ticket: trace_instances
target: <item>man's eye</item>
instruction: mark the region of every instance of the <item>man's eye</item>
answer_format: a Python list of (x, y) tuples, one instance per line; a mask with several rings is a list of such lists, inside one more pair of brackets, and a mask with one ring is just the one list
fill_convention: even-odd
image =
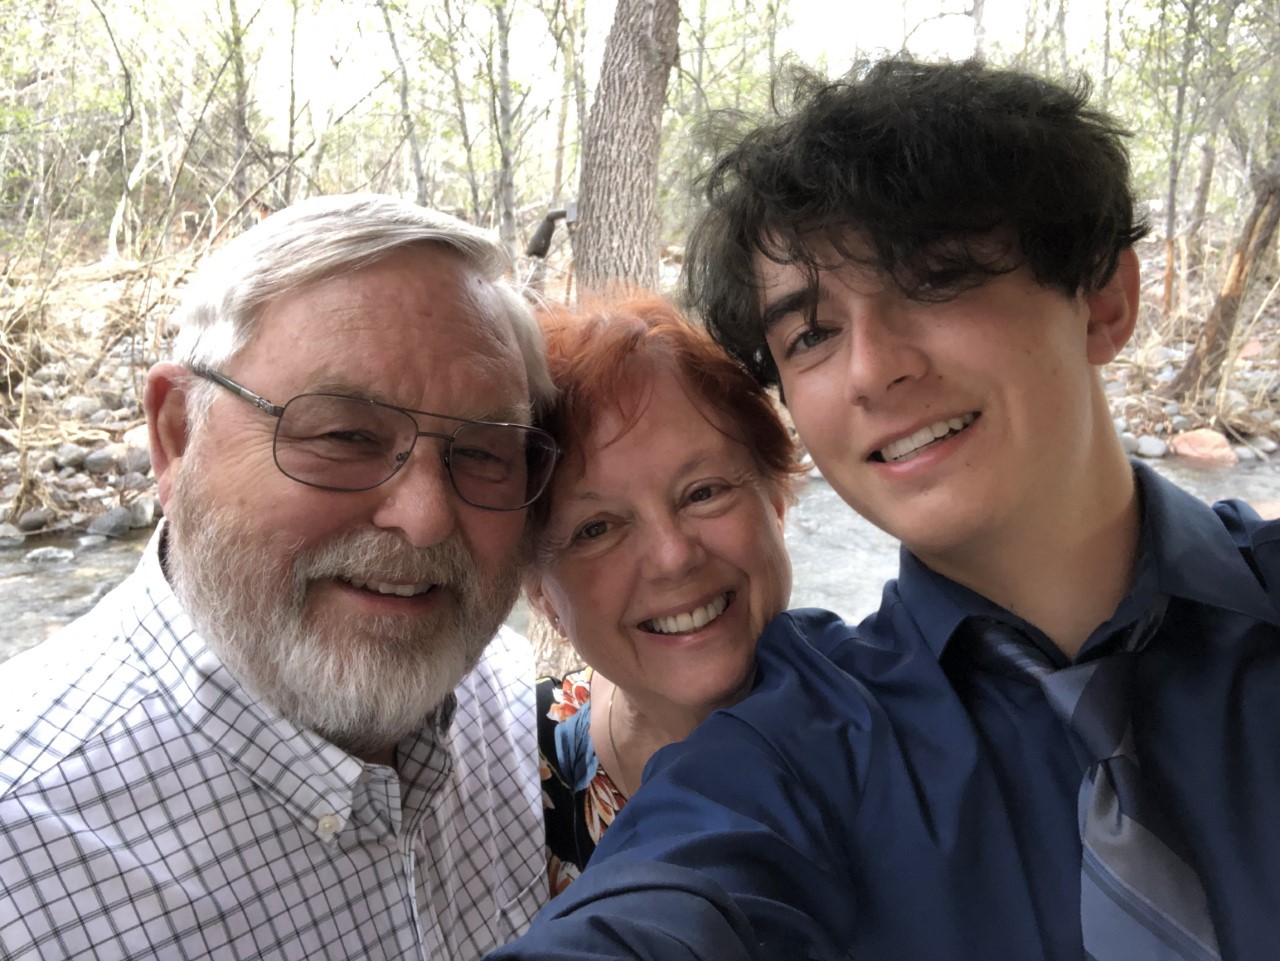
[(788, 343), (786, 353), (788, 357), (810, 350), (820, 345), (831, 336), (831, 332), (819, 327), (806, 327)]

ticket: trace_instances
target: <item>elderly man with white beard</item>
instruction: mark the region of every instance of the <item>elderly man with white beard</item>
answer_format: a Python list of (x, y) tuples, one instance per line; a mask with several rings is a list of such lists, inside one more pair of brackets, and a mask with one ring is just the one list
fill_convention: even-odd
[(153, 463), (166, 516), (133, 575), (59, 636), (0, 667), (0, 956), (8, 958), (472, 959), (518, 934), (545, 897), (532, 657), (525, 641), (505, 628), (525, 555), (524, 510), (546, 487), (558, 453), (550, 436), (528, 425), (552, 392), (536, 327), (519, 294), (503, 280), (505, 255), (486, 232), (387, 196), (355, 195), (307, 200), (268, 218), (208, 259), (183, 302), (173, 359), (150, 371), (145, 394)]

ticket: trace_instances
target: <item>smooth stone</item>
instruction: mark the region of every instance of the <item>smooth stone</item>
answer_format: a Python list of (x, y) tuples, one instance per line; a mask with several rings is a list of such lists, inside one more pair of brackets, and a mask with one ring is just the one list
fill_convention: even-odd
[(46, 507), (28, 509), (18, 518), (17, 525), (18, 530), (28, 533), (40, 530), (46, 527), (56, 516), (54, 511)]
[(18, 528), (11, 524), (7, 523), (0, 523), (0, 549), (20, 547), (25, 541), (25, 536)]
[(151, 470), (151, 461), (149, 448), (126, 447), (120, 462), (122, 469), (126, 472), (136, 472), (145, 474)]
[(100, 426), (108, 422), (111, 416), (111, 412), (104, 408), (96, 411), (86, 419), (86, 424), (93, 426)]
[(1139, 440), (1137, 436), (1130, 432), (1126, 431), (1120, 434), (1119, 438), (1122, 448), (1126, 454), (1137, 454), (1139, 450)]
[(1173, 432), (1178, 433), (1184, 432), (1190, 430), (1192, 426), (1192, 421), (1184, 415), (1178, 414), (1171, 417), (1170, 424), (1170, 428)]
[(99, 534), (111, 537), (121, 537), (130, 530), (130, 512), (128, 508), (122, 507), (115, 507), (96, 517), (89, 523), (87, 530), (89, 534)]
[(24, 562), (35, 564), (58, 563), (73, 560), (74, 552), (70, 549), (47, 546), (34, 549), (24, 556)]
[(1255, 448), (1266, 454), (1271, 454), (1276, 452), (1280, 447), (1275, 440), (1269, 437), (1260, 436), (1253, 438), (1252, 443)]
[(138, 498), (129, 504), (130, 520), (129, 525), (131, 529), (147, 528), (154, 524), (158, 511), (158, 502), (156, 498), (147, 496)]
[(1171, 417), (1181, 414), (1181, 406), (1176, 402), (1170, 402), (1165, 404), (1163, 409), (1165, 414)]
[(105, 408), (99, 400), (81, 395), (75, 395), (66, 399), (62, 406), (62, 411), (73, 419), (86, 420), (98, 411)]
[(139, 490), (143, 489), (149, 486), (150, 482), (147, 477), (136, 471), (131, 471), (121, 476), (118, 483), (119, 489), (124, 491)]
[(1126, 418), (1122, 417), (1114, 417), (1113, 422), (1116, 432), (1122, 435), (1129, 430), (1129, 424)]
[(76, 542), (77, 548), (82, 551), (91, 550), (101, 547), (110, 542), (109, 538), (100, 534), (89, 534), (79, 537)]
[(56, 456), (51, 452), (47, 452), (40, 456), (36, 463), (36, 471), (44, 473), (48, 473), (56, 470), (57, 466)]
[(56, 466), (60, 468), (71, 468), (76, 469), (80, 468), (89, 452), (86, 448), (70, 443), (63, 443), (54, 452)]
[(1161, 439), (1148, 435), (1143, 435), (1137, 439), (1137, 447), (1135, 453), (1140, 457), (1152, 459), (1164, 458), (1169, 446)]
[(106, 474), (114, 472), (118, 468), (119, 458), (118, 453), (110, 447), (103, 447), (95, 450), (86, 455), (82, 467), (87, 472), (95, 474)]
[(1232, 445), (1232, 450), (1240, 462), (1252, 462), (1260, 459), (1258, 452), (1249, 446), (1244, 444)]
[(1171, 441), (1172, 450), (1179, 456), (1192, 460), (1234, 467), (1238, 459), (1227, 438), (1221, 434), (1209, 428), (1201, 428), (1174, 436)]

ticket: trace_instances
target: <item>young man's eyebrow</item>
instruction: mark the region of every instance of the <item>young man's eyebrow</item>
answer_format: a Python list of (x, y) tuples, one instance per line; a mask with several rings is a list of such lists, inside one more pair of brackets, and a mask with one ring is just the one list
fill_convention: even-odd
[(824, 297), (817, 284), (806, 284), (767, 303), (761, 312), (763, 332), (767, 336), (773, 328), (786, 317), (797, 312), (809, 313)]

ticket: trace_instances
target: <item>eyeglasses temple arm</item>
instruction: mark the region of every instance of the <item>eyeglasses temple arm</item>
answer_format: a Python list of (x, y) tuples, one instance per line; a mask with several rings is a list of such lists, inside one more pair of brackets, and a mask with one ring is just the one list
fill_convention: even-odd
[(271, 403), (264, 398), (238, 384), (217, 371), (203, 366), (194, 366), (190, 369), (197, 375), (212, 381), (235, 394), (269, 415), (279, 417), (283, 412), (284, 408)]

